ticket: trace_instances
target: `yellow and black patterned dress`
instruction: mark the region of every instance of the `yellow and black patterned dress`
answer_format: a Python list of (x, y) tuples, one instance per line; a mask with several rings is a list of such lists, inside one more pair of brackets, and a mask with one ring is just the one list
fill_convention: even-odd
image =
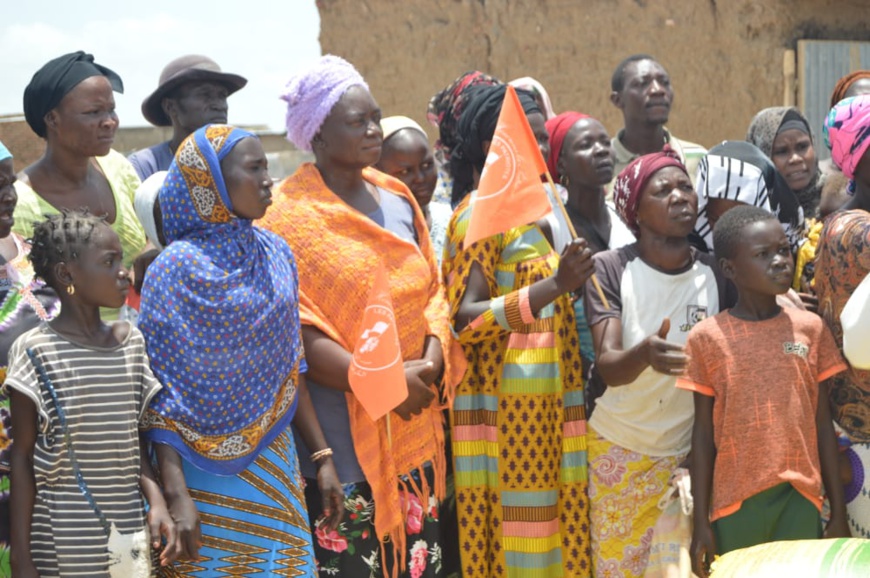
[(563, 295), (532, 316), (528, 301), (528, 286), (553, 274), (560, 260), (537, 225), (522, 226), (465, 247), (463, 241), (470, 214), (467, 199), (460, 204), (450, 222), (443, 266), (453, 316), (459, 309), (472, 263), (480, 265), (490, 286), (490, 308), (457, 334), (470, 366), (457, 388), (452, 418), (456, 494), (463, 576), (467, 578), (512, 577), (586, 577), (591, 575), (587, 489), (586, 426), (581, 360), (573, 308), (568, 295)]

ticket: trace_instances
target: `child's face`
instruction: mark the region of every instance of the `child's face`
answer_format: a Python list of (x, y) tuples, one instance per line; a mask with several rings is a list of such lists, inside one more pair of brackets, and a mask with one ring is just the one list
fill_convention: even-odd
[(741, 292), (747, 291), (767, 295), (776, 295), (786, 293), (792, 284), (794, 267), (790, 246), (781, 223), (775, 219), (753, 223), (745, 226), (741, 232), (741, 239), (733, 258), (727, 260), (730, 267), (730, 276)]
[(381, 158), (377, 166), (382, 171), (402, 181), (411, 191), (421, 208), (425, 208), (430, 202), (437, 183), (437, 171), (433, 154), (425, 136), (414, 128), (404, 128), (391, 136), (383, 146)]
[(74, 297), (86, 303), (101, 307), (119, 308), (124, 304), (130, 285), (129, 275), (122, 262), (123, 252), (118, 236), (108, 225), (100, 223), (93, 231), (87, 247), (69, 267), (75, 289)]

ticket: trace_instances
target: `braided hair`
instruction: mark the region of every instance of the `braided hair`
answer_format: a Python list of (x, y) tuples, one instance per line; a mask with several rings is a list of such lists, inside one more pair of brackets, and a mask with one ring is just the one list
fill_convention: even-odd
[(54, 267), (59, 263), (76, 261), (87, 246), (94, 230), (98, 225), (107, 223), (105, 218), (92, 215), (88, 209), (62, 209), (59, 214), (49, 216), (43, 221), (36, 224), (33, 229), (32, 237), (29, 241), (31, 248), (29, 257), (36, 275), (57, 291)]

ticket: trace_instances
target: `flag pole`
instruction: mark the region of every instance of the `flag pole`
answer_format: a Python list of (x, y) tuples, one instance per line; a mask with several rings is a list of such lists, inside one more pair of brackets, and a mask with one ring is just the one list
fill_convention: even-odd
[[(548, 170), (545, 173), (552, 192), (555, 203), (559, 208), (568, 226), (572, 238), (577, 238), (577, 233), (569, 216), (564, 205), (559, 198), (558, 192), (555, 186), (553, 179)], [(610, 311), (610, 305), (602, 289), (595, 273), (592, 273), (591, 279), (595, 289), (605, 308)]]
[(390, 416), (392, 412), (388, 412), (385, 416), (386, 422), (386, 430), (388, 441), (388, 447), (392, 450), (392, 443), (391, 424), (391, 420)]

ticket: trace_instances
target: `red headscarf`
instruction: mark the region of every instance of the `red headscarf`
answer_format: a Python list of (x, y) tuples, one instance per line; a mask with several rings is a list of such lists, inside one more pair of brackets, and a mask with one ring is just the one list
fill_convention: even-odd
[(545, 125), (550, 137), (550, 145), (549, 154), (546, 160), (548, 169), (554, 181), (559, 182), (560, 176), (557, 166), (558, 160), (561, 154), (562, 147), (565, 137), (572, 126), (579, 120), (585, 118), (589, 118), (589, 115), (573, 111), (566, 111), (546, 121)]
[(613, 189), (613, 199), (617, 211), (625, 223), (634, 234), (638, 237), (639, 231), (637, 224), (637, 212), (641, 193), (652, 176), (660, 170), (670, 166), (674, 166), (679, 168), (688, 175), (687, 169), (677, 154), (669, 145), (665, 145), (662, 151), (638, 157), (619, 173)]
[(870, 70), (858, 70), (850, 73), (839, 79), (835, 86), (832, 93), (830, 105), (831, 108), (835, 107), (839, 102), (845, 98), (845, 94), (848, 90), (857, 80), (862, 79), (870, 78)]

